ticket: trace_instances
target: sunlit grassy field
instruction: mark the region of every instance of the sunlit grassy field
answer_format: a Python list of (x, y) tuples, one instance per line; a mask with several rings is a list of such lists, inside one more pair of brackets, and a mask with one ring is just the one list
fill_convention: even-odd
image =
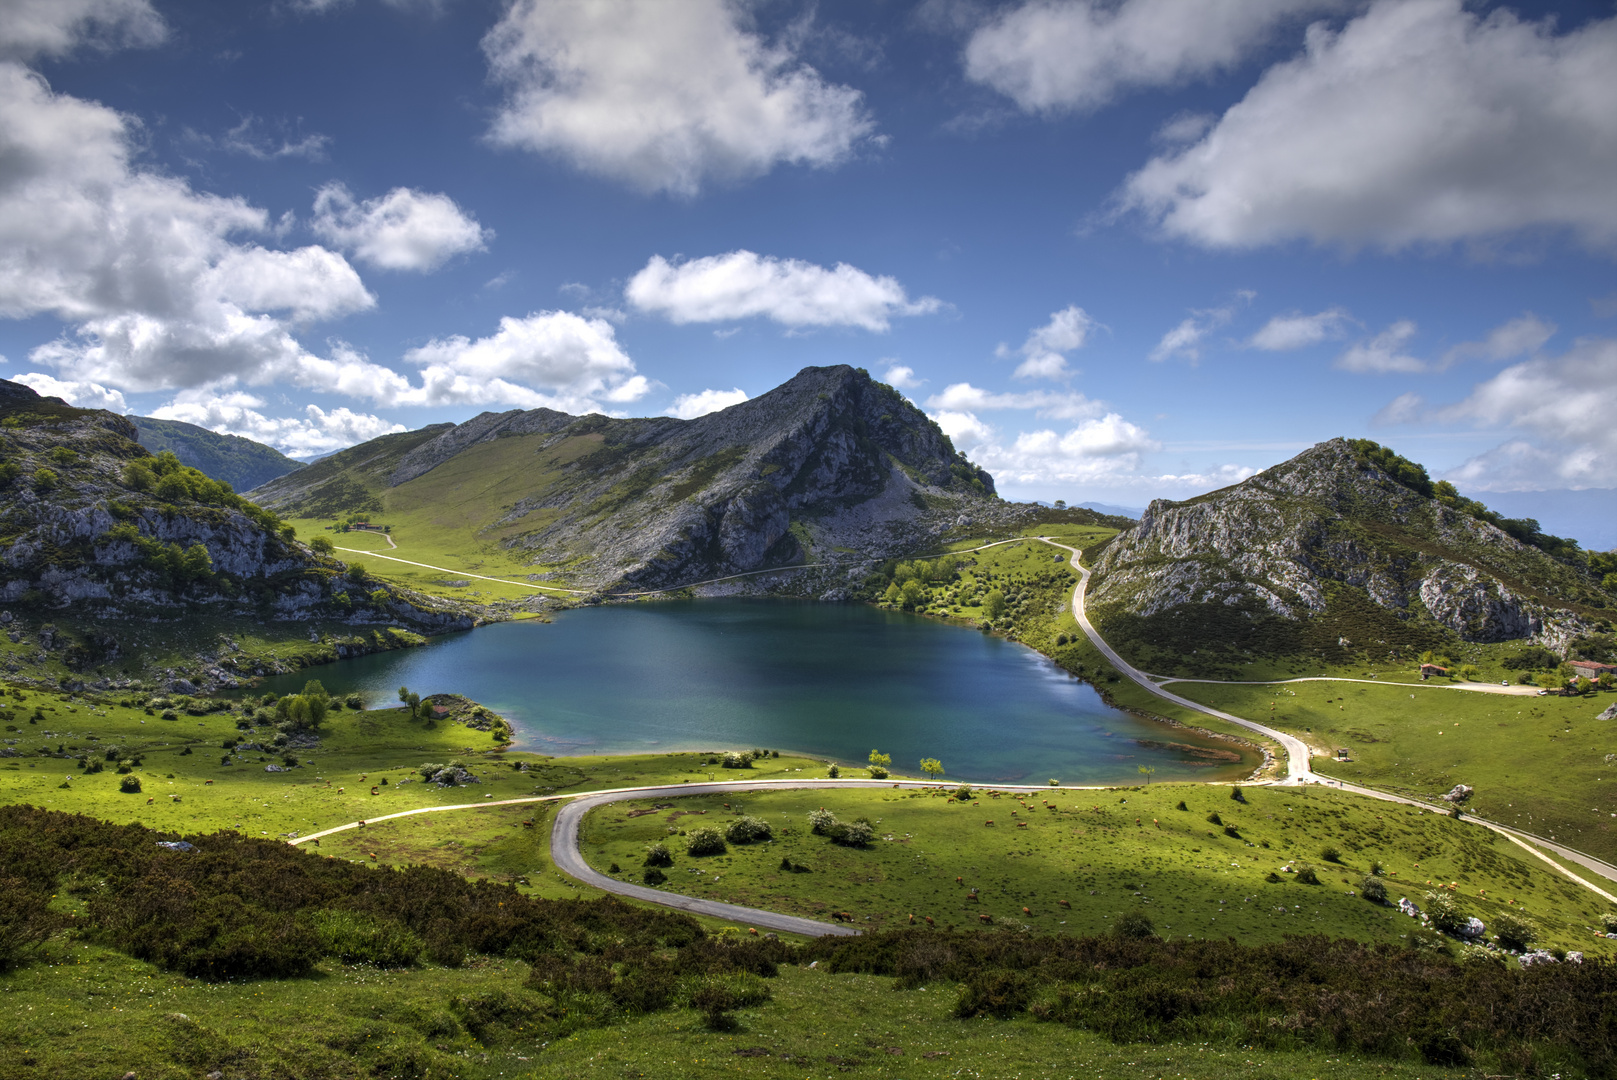
[[(1476, 788), (1468, 809), (1492, 820), (1554, 839), (1609, 860), (1617, 859), (1617, 765), (1606, 758), (1614, 749), (1611, 722), (1594, 719), (1616, 696), (1607, 693), (1583, 698), (1504, 696), (1429, 687), (1418, 688), (1334, 682), (1307, 682), (1275, 687), (1186, 683), (1171, 683), (1168, 689), (1201, 702), (1296, 733), (1324, 752), (1313, 764), (1323, 774), (1431, 799), (1462, 783)], [(1334, 760), (1337, 749), (1349, 749), (1350, 761)]]
[[(581, 837), (583, 851), (595, 869), (639, 882), (646, 846), (661, 841), (676, 855), (663, 889), (824, 919), (846, 909), (861, 928), (888, 928), (931, 917), (937, 926), (979, 926), (985, 914), (997, 925), (1043, 933), (1104, 934), (1125, 912), (1142, 911), (1164, 935), (1267, 941), (1302, 933), (1406, 943), (1416, 922), (1355, 895), (1374, 864), (1381, 866), (1391, 901), (1405, 895), (1423, 906), (1426, 891), (1449, 885), (1468, 911), (1488, 923), (1500, 910), (1524, 911), (1542, 927), (1545, 942), (1571, 949), (1610, 951), (1595, 934), (1604, 903), (1492, 831), (1444, 816), (1321, 788), (1247, 788), (1240, 803), (1222, 786), (1166, 784), (1129, 789), (1052, 790), (1022, 797), (980, 788), (964, 803), (937, 793), (887, 789), (778, 792), (619, 803), (592, 811)], [(769, 842), (730, 845), (726, 854), (701, 857), (686, 855), (683, 834), (703, 825), (724, 828), (743, 813), (768, 820), (775, 833)], [(878, 837), (868, 848), (846, 848), (810, 831), (806, 815), (823, 806), (843, 821), (866, 818)], [(1303, 884), (1285, 867), (1313, 866), (1320, 884)]]

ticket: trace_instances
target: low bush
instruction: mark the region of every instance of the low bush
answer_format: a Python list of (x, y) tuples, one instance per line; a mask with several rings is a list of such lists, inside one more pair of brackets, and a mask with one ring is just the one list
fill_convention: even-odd
[(1527, 919), (1510, 911), (1501, 912), (1493, 918), (1493, 927), (1497, 941), (1502, 947), (1518, 951), (1525, 951), (1536, 939), (1536, 927)]
[(738, 844), (746, 844), (759, 841), (766, 841), (772, 839), (772, 828), (768, 822), (760, 818), (752, 816), (742, 816), (729, 824), (725, 831), (725, 836), (728, 841)]
[(646, 852), (642, 864), (647, 867), (667, 867), (673, 865), (673, 857), (666, 845), (661, 842), (654, 842), (646, 848)]
[(1295, 877), (1298, 883), (1309, 885), (1316, 885), (1320, 883), (1316, 872), (1311, 866), (1303, 865), (1296, 870)]
[(120, 792), (128, 794), (136, 794), (141, 793), (142, 789), (141, 783), (139, 779), (132, 775), (125, 775), (119, 784), (119, 788)]
[(1378, 877), (1372, 875), (1362, 878), (1360, 885), (1360, 895), (1367, 900), (1379, 904), (1384, 904), (1388, 898), (1385, 883)]
[(1320, 852), (1320, 856), (1324, 861), (1332, 863), (1340, 863), (1341, 859), (1341, 854), (1339, 849), (1334, 846), (1326, 845)]
[(723, 854), (728, 850), (725, 839), (718, 829), (710, 827), (702, 827), (690, 831), (687, 837), (686, 851), (688, 855), (702, 857)]
[(1469, 917), (1461, 908), (1453, 896), (1447, 892), (1426, 892), (1425, 897), (1425, 913), (1431, 926), (1439, 932), (1450, 935), (1458, 935), (1467, 925)]
[(657, 886), (667, 882), (667, 876), (662, 869), (652, 866), (647, 868), (643, 871), (642, 880), (647, 886)]
[(735, 1023), (727, 1014), (737, 1009), (753, 1007), (771, 999), (768, 987), (758, 975), (747, 972), (729, 972), (701, 976), (689, 985), (686, 992), (686, 999), (690, 1006), (703, 1013), (706, 1026), (713, 1030), (731, 1030)]

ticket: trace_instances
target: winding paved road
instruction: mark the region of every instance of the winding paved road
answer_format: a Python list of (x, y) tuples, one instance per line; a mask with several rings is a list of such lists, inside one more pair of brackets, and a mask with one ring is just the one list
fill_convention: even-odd
[[(483, 807), (563, 802), (551, 829), (551, 857), (558, 870), (600, 890), (696, 914), (705, 915), (768, 930), (811, 936), (857, 934), (857, 928), (687, 896), (620, 881), (591, 869), (579, 850), (579, 829), (583, 816), (593, 809), (618, 801), (780, 789), (893, 788), (920, 789), (955, 786), (953, 782), (805, 779), (714, 782), (611, 789), (601, 791), (420, 808), (337, 826), (290, 841), (295, 845), (383, 821), (426, 813), (448, 812)], [(1153, 677), (1125, 661), (1097, 632), (1086, 615), (1085, 600), (1090, 571), (1080, 564), (1082, 551), (1049, 537), (1027, 537), (988, 544), (974, 550), (1027, 540), (1040, 541), (1070, 552), (1070, 561), (1081, 577), (1073, 593), (1073, 615), (1093, 645), (1123, 674), (1155, 696), (1258, 734), (1281, 745), (1287, 754), (1285, 785), (1317, 783), (1372, 798), (1438, 813), (1443, 809), (1424, 802), (1314, 774), (1308, 747), (1295, 736), (1201, 704), (1165, 690)], [(1543, 849), (1612, 880), (1617, 880), (1617, 868), (1586, 854), (1482, 818), (1466, 819), (1494, 831), (1542, 860), (1564, 876), (1617, 905), (1616, 895), (1557, 864)], [(994, 784), (994, 791), (1094, 790), (1089, 788)]]

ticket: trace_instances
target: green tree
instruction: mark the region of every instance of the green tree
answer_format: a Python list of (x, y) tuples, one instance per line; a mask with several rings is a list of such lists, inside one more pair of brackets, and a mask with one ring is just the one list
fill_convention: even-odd
[(183, 580), (187, 582), (206, 579), (212, 576), (213, 566), (210, 555), (206, 547), (200, 543), (194, 543), (184, 551), (181, 559), (180, 572)]
[(310, 540), (309, 547), (317, 554), (324, 556), (331, 556), (336, 548), (329, 538), (322, 536), (316, 536)]
[(1003, 614), (1006, 607), (1006, 600), (1003, 592), (996, 588), (987, 593), (982, 602), (982, 610), (989, 619), (999, 619)]
[(906, 610), (911, 610), (923, 603), (926, 597), (926, 591), (919, 581), (913, 578), (904, 582), (900, 592), (901, 607)]
[(889, 775), (889, 767), (891, 763), (891, 755), (881, 753), (874, 748), (869, 754), (869, 774), (874, 779), (886, 779)]
[(184, 475), (178, 472), (170, 472), (161, 476), (157, 481), (154, 492), (157, 497), (168, 502), (176, 502), (190, 497), (190, 487)]
[(59, 484), (59, 477), (56, 472), (48, 468), (41, 467), (35, 470), (33, 477), (34, 488), (39, 492), (48, 492), (54, 490)]
[(1139, 765), (1138, 772), (1145, 777), (1146, 783), (1149, 784), (1156, 770), (1153, 766), (1145, 765)]
[(398, 700), (406, 706), (412, 719), (417, 718), (420, 712), (421, 696), (417, 693), (412, 692), (405, 686), (401, 685), (398, 690)]
[(930, 778), (937, 779), (944, 775), (945, 769), (940, 760), (935, 758), (922, 758), (919, 763), (921, 771)]
[(883, 598), (884, 602), (892, 604), (897, 604), (901, 602), (902, 598), (902, 594), (899, 586), (895, 583), (890, 583), (884, 593)]

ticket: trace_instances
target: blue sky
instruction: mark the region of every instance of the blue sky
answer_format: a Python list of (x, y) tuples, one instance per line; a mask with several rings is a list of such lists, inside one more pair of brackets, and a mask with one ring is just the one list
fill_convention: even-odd
[(853, 363), (900, 386), (1017, 497), (1141, 505), (1225, 485), (1339, 433), (1386, 442), (1477, 495), (1594, 488), (1581, 504), (1617, 519), (1617, 18), (1610, 3), (1462, 4), (1454, 0), (952, 0), (802, 3), (797, 0), (296, 0), (232, 5), (174, 0), (6, 0), (0, 8), (0, 343), (6, 374), (76, 401), (238, 432), (306, 457), (400, 428), (515, 407), (683, 416), (767, 391), (807, 364)]

